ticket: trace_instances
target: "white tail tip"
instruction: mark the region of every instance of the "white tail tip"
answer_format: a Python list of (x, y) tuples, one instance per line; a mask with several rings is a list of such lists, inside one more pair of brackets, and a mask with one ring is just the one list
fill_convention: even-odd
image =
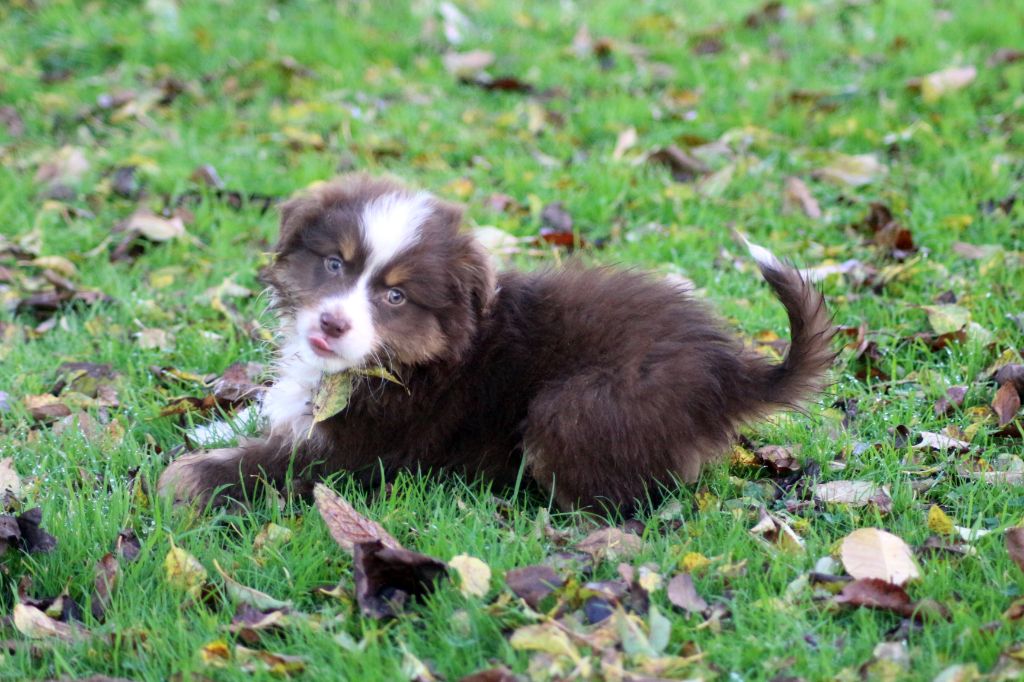
[(749, 241), (744, 235), (737, 233), (738, 237), (747, 248), (751, 256), (762, 268), (777, 269), (781, 269), (783, 266), (781, 262), (772, 252), (765, 248)]

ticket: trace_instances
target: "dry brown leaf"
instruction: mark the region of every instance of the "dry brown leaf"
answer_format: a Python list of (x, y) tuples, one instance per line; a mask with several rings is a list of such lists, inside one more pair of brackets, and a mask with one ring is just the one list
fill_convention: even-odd
[(380, 525), (358, 513), (350, 504), (323, 484), (317, 483), (314, 488), (314, 496), (317, 508), (333, 539), (345, 550), (352, 553), (356, 544), (378, 541), (385, 547), (393, 549), (400, 549), (402, 545)]
[(856, 579), (876, 578), (895, 585), (902, 585), (911, 580), (919, 578), (920, 574), (909, 547), (901, 538), (883, 530), (875, 528), (865, 528), (854, 531), (843, 539), (840, 551), (840, 558), (848, 573)]
[(691, 613), (700, 613), (708, 609), (708, 604), (697, 592), (690, 573), (680, 573), (670, 580), (667, 587), (667, 596), (672, 604)]
[(906, 591), (902, 587), (877, 578), (867, 578), (855, 580), (846, 584), (835, 600), (840, 603), (894, 612), (904, 617), (909, 617), (913, 615), (914, 608), (913, 603)]
[(1020, 569), (1024, 572), (1024, 527), (1015, 527), (1007, 530), (1005, 535), (1007, 549), (1010, 556)]
[(112, 553), (107, 553), (97, 562), (91, 608), (91, 613), (96, 620), (103, 621), (118, 581), (120, 572), (118, 558)]
[(49, 185), (64, 184), (74, 184), (81, 180), (90, 167), (89, 163), (82, 149), (76, 147), (66, 146), (60, 149), (47, 161), (40, 165), (35, 176), (35, 182)]
[(1000, 386), (995, 395), (991, 405), (998, 418), (998, 426), (1003, 427), (1014, 419), (1021, 406), (1021, 400), (1016, 387), (1013, 382), (1008, 381)]
[(848, 155), (839, 154), (833, 157), (830, 163), (814, 172), (814, 177), (839, 185), (855, 187), (869, 184), (887, 175), (888, 169), (874, 154)]
[(607, 558), (612, 561), (631, 557), (639, 552), (643, 547), (642, 539), (638, 536), (615, 527), (606, 527), (594, 531), (576, 545), (577, 549), (590, 555), (597, 561)]
[(514, 594), (521, 598), (533, 609), (538, 609), (542, 601), (554, 591), (565, 583), (551, 567), (542, 565), (536, 565), (510, 569), (505, 576), (505, 581)]
[(477, 75), (492, 64), (495, 60), (495, 56), (492, 52), (481, 50), (473, 50), (465, 52), (448, 52), (442, 58), (444, 69), (457, 78), (470, 78)]
[(638, 143), (638, 134), (635, 127), (630, 126), (621, 132), (618, 137), (612, 155), (613, 160), (618, 161), (622, 159), (626, 152), (633, 148)]
[(922, 77), (909, 80), (907, 84), (909, 88), (921, 91), (922, 99), (926, 102), (935, 102), (947, 94), (963, 89), (972, 83), (977, 78), (977, 70), (973, 65), (964, 67), (952, 67), (935, 72)]
[(4, 493), (17, 497), (21, 495), (22, 489), (22, 484), (21, 479), (14, 467), (12, 457), (0, 458), (0, 499), (3, 499)]
[(924, 431), (920, 434), (922, 438), (921, 442), (913, 446), (913, 449), (931, 449), (939, 451), (953, 450), (960, 451), (967, 451), (970, 447), (970, 443), (947, 436), (943, 434)]
[(819, 219), (822, 215), (820, 207), (807, 185), (798, 177), (788, 177), (785, 181), (783, 193), (783, 205), (785, 211), (792, 212), (798, 209), (811, 219)]
[(881, 510), (887, 512), (891, 510), (892, 502), (888, 486), (880, 486), (872, 482), (856, 480), (842, 480), (817, 484), (814, 488), (814, 498), (822, 503), (844, 504), (854, 507), (862, 507), (873, 503)]
[(137, 232), (151, 241), (162, 242), (181, 237), (186, 234), (185, 226), (181, 217), (164, 218), (146, 211), (137, 211), (128, 218), (124, 226), (126, 230)]
[(381, 540), (356, 543), (353, 554), (353, 562), (356, 599), (364, 616), (380, 619), (393, 617), (408, 598), (422, 596), (432, 591), (437, 580), (447, 574), (447, 568), (444, 563), (432, 557), (399, 547), (386, 547)]

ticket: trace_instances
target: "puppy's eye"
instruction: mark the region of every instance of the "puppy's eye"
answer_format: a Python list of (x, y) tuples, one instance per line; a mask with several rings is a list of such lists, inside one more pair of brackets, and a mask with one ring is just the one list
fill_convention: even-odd
[(391, 305), (401, 305), (406, 299), (404, 292), (396, 288), (390, 288), (386, 294), (386, 300)]
[(341, 258), (334, 256), (329, 256), (324, 260), (324, 264), (327, 271), (332, 274), (337, 274), (342, 271), (344, 264)]

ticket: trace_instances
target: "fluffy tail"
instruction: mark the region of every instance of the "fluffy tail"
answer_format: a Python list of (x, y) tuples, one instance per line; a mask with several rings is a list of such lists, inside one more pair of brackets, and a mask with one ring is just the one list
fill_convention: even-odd
[(758, 385), (755, 389), (764, 402), (775, 405), (795, 407), (821, 392), (828, 383), (827, 373), (836, 356), (830, 345), (835, 329), (821, 292), (795, 268), (782, 262), (766, 249), (741, 238), (760, 267), (763, 276), (787, 311), (791, 333), (791, 344), (783, 362), (777, 365), (765, 365), (752, 373)]

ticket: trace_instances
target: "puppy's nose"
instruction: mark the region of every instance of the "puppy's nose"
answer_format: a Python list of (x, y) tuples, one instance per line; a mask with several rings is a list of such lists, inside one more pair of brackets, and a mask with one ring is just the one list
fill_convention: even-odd
[(320, 326), (325, 335), (332, 338), (338, 338), (345, 334), (351, 327), (350, 323), (347, 319), (325, 312), (320, 315)]

